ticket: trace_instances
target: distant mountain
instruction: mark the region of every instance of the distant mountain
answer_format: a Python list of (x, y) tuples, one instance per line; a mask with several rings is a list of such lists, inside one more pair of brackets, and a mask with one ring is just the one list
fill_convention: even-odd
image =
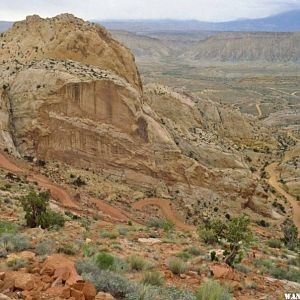
[(12, 26), (13, 23), (12, 22), (0, 21), (0, 32), (4, 31), (8, 29)]
[(176, 20), (127, 20), (95, 21), (100, 23), (108, 29), (129, 31), (138, 33), (166, 31), (195, 31), (199, 30), (214, 31), (249, 31), (251, 32), (256, 31), (279, 32), (293, 32), (300, 31), (300, 10), (293, 10), (264, 18), (254, 19), (247, 19), (225, 22), (203, 22), (195, 20), (182, 20), (184, 21)]
[(300, 63), (300, 33), (292, 33), (258, 32), (224, 32), (213, 35), (204, 41), (200, 41), (196, 46), (194, 45), (188, 52), (184, 53), (184, 58), (189, 57), (191, 60), (208, 62), (206, 61), (229, 62), (233, 63), (242, 62), (255, 62), (278, 63)]
[(182, 62), (206, 62), (251, 63), (300, 63), (300, 33), (286, 32), (276, 33), (278, 32), (220, 32), (212, 34), (208, 32), (204, 35), (189, 35), (189, 33), (181, 34), (161, 33), (144, 35), (121, 31), (111, 31), (114, 37), (130, 48), (138, 59), (158, 60), (167, 58), (178, 59)]

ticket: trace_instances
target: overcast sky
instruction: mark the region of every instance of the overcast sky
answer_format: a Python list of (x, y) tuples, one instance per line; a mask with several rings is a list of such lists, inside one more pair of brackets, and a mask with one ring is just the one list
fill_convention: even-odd
[(60, 13), (68, 12), (85, 19), (152, 19), (164, 18), (183, 19), (195, 19), (207, 21), (219, 21), (236, 19), (241, 18), (254, 18), (267, 16), (279, 12), (300, 8), (300, 0), (0, 0), (0, 20), (19, 20), (23, 19), (28, 15), (37, 14), (43, 17), (48, 17), (56, 15)]

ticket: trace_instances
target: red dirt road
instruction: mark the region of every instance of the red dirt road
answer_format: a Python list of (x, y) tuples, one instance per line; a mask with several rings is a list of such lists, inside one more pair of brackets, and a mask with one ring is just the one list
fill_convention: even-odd
[(133, 204), (133, 208), (138, 209), (142, 209), (143, 207), (152, 205), (158, 207), (161, 211), (165, 218), (173, 222), (177, 228), (188, 231), (195, 230), (195, 227), (191, 225), (184, 223), (180, 218), (174, 211), (172, 208), (171, 201), (169, 200), (157, 198), (147, 198), (139, 201)]

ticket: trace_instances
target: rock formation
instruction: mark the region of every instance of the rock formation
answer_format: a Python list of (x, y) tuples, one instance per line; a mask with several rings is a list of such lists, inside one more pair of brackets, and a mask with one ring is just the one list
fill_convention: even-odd
[[(238, 112), (207, 101), (176, 93), (167, 88), (152, 85), (144, 92), (133, 56), (127, 48), (111, 38), (110, 34), (100, 26), (88, 23), (69, 15), (61, 15), (51, 19), (43, 19), (37, 16), (28, 17), (25, 21), (15, 23), (12, 29), (4, 33), (0, 38), (2, 63), (0, 67), (1, 142), (2, 148), (8, 148), (15, 154), (35, 156), (40, 159), (51, 160), (60, 160), (80, 168), (89, 168), (96, 171), (105, 170), (126, 184), (144, 188), (154, 188), (157, 196), (178, 199), (178, 205), (186, 207), (186, 214), (193, 215), (196, 220), (206, 201), (211, 202), (207, 207), (218, 206), (221, 202), (224, 209), (239, 212), (242, 204), (247, 201), (240, 196), (242, 190), (246, 196), (248, 189), (254, 185), (248, 166), (236, 149), (256, 139), (253, 124)], [(266, 195), (257, 194), (259, 206), (267, 207)]]

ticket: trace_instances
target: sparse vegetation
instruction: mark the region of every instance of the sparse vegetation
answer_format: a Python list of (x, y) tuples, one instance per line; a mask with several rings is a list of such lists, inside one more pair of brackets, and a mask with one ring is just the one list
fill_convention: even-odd
[(232, 299), (232, 298), (228, 290), (215, 281), (209, 280), (201, 285), (199, 289), (196, 294), (196, 299), (199, 300), (228, 300)]
[(176, 258), (170, 258), (167, 262), (167, 266), (170, 271), (174, 274), (177, 275), (179, 275), (186, 272), (187, 268), (187, 264), (180, 259)]
[(127, 261), (129, 264), (131, 270), (136, 271), (140, 271), (144, 270), (149, 267), (149, 265), (146, 260), (142, 257), (137, 255), (132, 255), (128, 257)]
[(156, 271), (149, 271), (144, 274), (142, 282), (144, 283), (142, 284), (157, 286), (162, 286), (164, 282), (164, 279), (161, 273)]

